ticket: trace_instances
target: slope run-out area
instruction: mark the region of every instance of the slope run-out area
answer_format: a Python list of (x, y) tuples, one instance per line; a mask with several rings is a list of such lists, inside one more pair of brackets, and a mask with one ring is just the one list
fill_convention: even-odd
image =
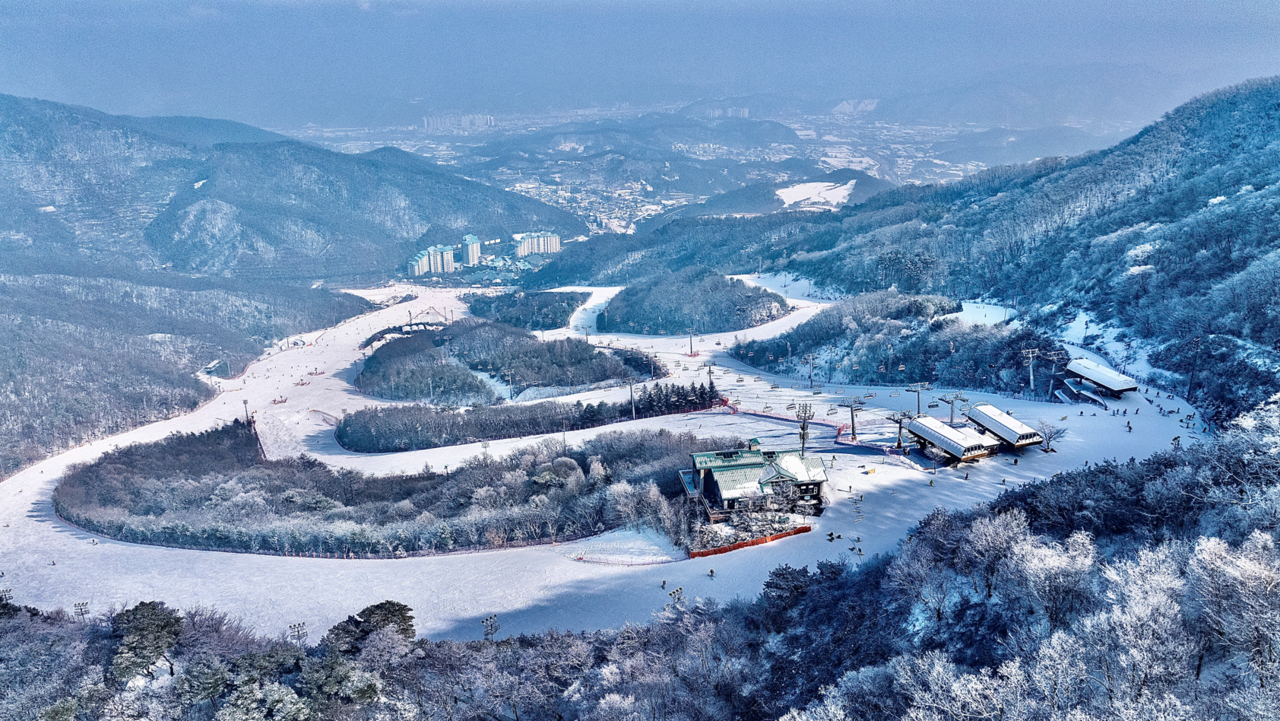
[[(662, 549), (646, 550), (630, 537), (594, 539), (566, 545), (386, 561), (295, 558), (182, 550), (128, 544), (95, 537), (55, 518), (49, 499), (56, 478), (69, 464), (89, 461), (115, 445), (156, 440), (172, 432), (204, 430), (245, 411), (256, 412), (271, 457), (307, 451), (333, 464), (381, 474), (416, 469), (428, 462), (437, 468), (483, 451), (479, 444), (410, 453), (368, 456), (338, 449), (323, 415), (369, 403), (348, 386), (362, 356), (356, 345), (373, 331), (409, 316), (426, 320), (436, 313), (466, 313), (451, 292), (396, 286), (362, 293), (374, 300), (415, 292), (417, 298), (293, 340), (253, 364), (243, 378), (227, 382), (219, 396), (191, 414), (66, 452), (0, 483), (0, 569), (17, 602), (53, 609), (85, 601), (97, 612), (145, 600), (162, 600), (176, 607), (215, 606), (270, 634), (299, 621), (325, 629), (357, 608), (388, 598), (413, 606), (420, 631), (431, 637), (478, 638), (481, 618), (497, 612), (506, 632), (614, 627), (646, 618), (665, 604), (671, 587), (683, 587), (686, 597), (730, 598), (757, 594), (770, 569), (781, 563), (812, 566), (817, 560), (891, 551), (915, 521), (936, 506), (961, 507), (996, 496), (1004, 487), (1106, 457), (1146, 457), (1183, 431), (1174, 420), (1146, 411), (1136, 433), (1125, 434), (1121, 420), (1073, 407), (1030, 403), (971, 394), (974, 400), (992, 400), (1028, 421), (1071, 414), (1059, 454), (1025, 453), (1016, 467), (1005, 457), (931, 475), (870, 451), (833, 446), (834, 427), (819, 426), (812, 447), (831, 465), (833, 507), (814, 524), (816, 532), (710, 559), (632, 566), (588, 562), (604, 557), (648, 561), (662, 560)], [(671, 383), (706, 376), (700, 361), (717, 362), (716, 381), (740, 404), (738, 412), (717, 411), (646, 420), (566, 434), (569, 444), (608, 430), (641, 427), (756, 437), (768, 448), (796, 446), (795, 424), (748, 413), (771, 404), (779, 410), (791, 399), (810, 399), (824, 407), (853, 388), (826, 388), (818, 397), (795, 381), (757, 376), (716, 352), (732, 342), (733, 333), (695, 339), (698, 358), (687, 358), (689, 339), (609, 337), (601, 341), (637, 346), (658, 354), (675, 371)], [(857, 389), (877, 393), (870, 415), (858, 418), (862, 433), (887, 439), (893, 430), (875, 417), (916, 403), (912, 395), (891, 396), (887, 389)], [(797, 310), (778, 322), (748, 332), (773, 336), (819, 311), (820, 304), (796, 300)], [(543, 438), (493, 442), (487, 451), (497, 454)], [(622, 398), (623, 388), (581, 394), (580, 398)], [(827, 530), (842, 534), (842, 540), (827, 542)], [(1147, 402), (1132, 396), (1126, 403), (1137, 407)]]

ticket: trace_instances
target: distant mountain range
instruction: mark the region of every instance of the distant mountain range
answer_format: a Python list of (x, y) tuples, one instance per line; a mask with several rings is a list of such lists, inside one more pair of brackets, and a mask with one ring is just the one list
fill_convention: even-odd
[(168, 267), (187, 273), (294, 280), (381, 277), (397, 268), (415, 249), (440, 242), (458, 242), (466, 232), (486, 237), (509, 237), (511, 233), (542, 229), (572, 236), (587, 232), (577, 217), (537, 201), (469, 180), (418, 156), (387, 148), (359, 155), (338, 154), (238, 123), (196, 118), (139, 118), (107, 115), (90, 109), (0, 95), (0, 252), (28, 257), (78, 257), (95, 262), (127, 262), (142, 268)]
[(795, 131), (775, 121), (735, 118), (706, 121), (669, 113), (651, 113), (637, 118), (564, 124), (525, 134), (513, 135), (481, 145), (470, 154), (484, 160), (464, 166), (468, 174), (518, 173), (539, 178), (543, 183), (564, 185), (587, 184), (619, 188), (633, 182), (652, 189), (653, 193), (683, 193), (704, 196), (738, 189), (763, 177), (803, 177), (820, 171), (814, 161), (796, 157), (776, 161), (761, 156), (761, 149), (777, 146), (792, 146), (800, 141)]

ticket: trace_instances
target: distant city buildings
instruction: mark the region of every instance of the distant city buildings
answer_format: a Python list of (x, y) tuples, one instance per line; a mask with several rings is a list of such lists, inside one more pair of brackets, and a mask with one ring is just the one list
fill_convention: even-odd
[(494, 128), (495, 124), (493, 116), (480, 114), (464, 115), (431, 116), (423, 118), (423, 129), (429, 132), (439, 134), (466, 133)]
[(538, 231), (536, 232), (514, 234), (513, 237), (516, 242), (516, 256), (521, 258), (534, 254), (541, 254), (558, 253), (561, 249), (561, 237), (550, 232)]
[(718, 108), (714, 108), (706, 110), (706, 117), (713, 119), (722, 117), (737, 118), (749, 118), (749, 108), (729, 107), (724, 109)]

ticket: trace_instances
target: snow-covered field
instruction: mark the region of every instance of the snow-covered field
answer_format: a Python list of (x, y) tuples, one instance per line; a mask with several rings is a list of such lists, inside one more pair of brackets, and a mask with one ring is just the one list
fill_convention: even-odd
[[(818, 560), (891, 551), (918, 519), (936, 506), (962, 507), (997, 496), (1005, 487), (1105, 458), (1143, 457), (1191, 434), (1132, 394), (1113, 406), (1130, 410), (1120, 419), (1092, 407), (1040, 404), (969, 392), (972, 401), (988, 400), (1031, 424), (1047, 418), (1069, 429), (1056, 454), (1025, 451), (1016, 467), (1009, 455), (934, 473), (892, 464), (873, 449), (834, 446), (834, 427), (818, 426), (811, 447), (831, 464), (833, 506), (815, 524), (815, 532), (709, 559), (670, 562), (674, 550), (652, 535), (623, 530), (571, 544), (398, 560), (305, 559), (158, 548), (104, 540), (64, 524), (54, 516), (49, 499), (56, 479), (70, 464), (88, 462), (112, 447), (211, 428), (247, 411), (256, 414), (268, 454), (278, 458), (305, 452), (336, 465), (382, 474), (455, 464), (484, 450), (477, 444), (409, 453), (373, 455), (348, 453), (334, 443), (331, 423), (340, 413), (374, 403), (350, 385), (364, 355), (356, 346), (376, 330), (406, 320), (465, 315), (455, 291), (397, 286), (359, 292), (376, 301), (415, 293), (417, 298), (296, 339), (302, 344), (268, 352), (237, 379), (221, 382), (222, 394), (190, 414), (67, 451), (0, 482), (0, 587), (12, 588), (15, 601), (50, 609), (87, 601), (95, 612), (143, 600), (163, 600), (180, 608), (208, 604), (242, 617), (267, 634), (302, 620), (319, 631), (368, 604), (391, 598), (413, 606), (420, 631), (431, 637), (479, 638), (481, 618), (497, 612), (505, 632), (519, 633), (551, 628), (590, 629), (644, 621), (668, 600), (667, 590), (682, 586), (687, 597), (754, 597), (771, 568), (782, 563), (811, 566)], [(813, 401), (821, 421), (846, 422), (845, 410), (826, 415), (841, 396), (876, 394), (858, 420), (860, 438), (887, 440), (895, 432), (882, 416), (916, 406), (916, 396), (888, 389), (828, 385), (816, 393), (797, 381), (760, 374), (723, 353), (736, 337), (767, 338), (800, 324), (825, 307), (823, 301), (794, 298), (792, 314), (757, 329), (694, 338), (695, 357), (689, 357), (689, 338), (596, 335), (593, 312), (619, 289), (592, 289), (593, 297), (561, 334), (590, 332), (593, 342), (642, 348), (657, 355), (672, 369), (671, 383), (705, 379), (709, 372), (739, 408), (784, 414), (789, 401)], [(718, 410), (618, 424), (566, 434), (570, 444), (606, 431), (643, 427), (760, 439), (766, 447), (796, 447), (795, 424), (762, 416)], [(578, 393), (567, 400), (624, 399), (626, 387)], [(492, 442), (487, 450), (498, 455), (545, 436)], [(1166, 407), (1190, 405), (1181, 400), (1161, 400)], [(828, 543), (827, 530), (844, 537)]]
[(815, 182), (803, 183), (776, 190), (776, 194), (788, 207), (797, 205), (803, 208), (826, 209), (836, 209), (845, 204), (857, 181), (852, 180), (843, 184), (824, 182)]
[(942, 316), (944, 318), (957, 318), (969, 324), (995, 324), (1016, 316), (1017, 312), (1010, 308), (993, 304), (964, 301), (960, 312)]

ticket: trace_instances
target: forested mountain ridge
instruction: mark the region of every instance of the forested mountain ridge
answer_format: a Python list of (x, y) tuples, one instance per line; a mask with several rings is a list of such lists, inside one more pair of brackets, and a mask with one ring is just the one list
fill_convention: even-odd
[(230, 373), (238, 373), (274, 339), (335, 324), (370, 307), (368, 302), (352, 295), (302, 287), (266, 285), (221, 278), (192, 279), (169, 273), (124, 272), (85, 263), (42, 263), (30, 260), (9, 264), (0, 275), (0, 399), (0, 478), (50, 452), (187, 412), (213, 393), (195, 374), (213, 360), (225, 361)]
[[(616, 282), (629, 275), (658, 272), (697, 262), (725, 273), (787, 269), (837, 291), (860, 292), (897, 287), (900, 291), (938, 293), (957, 298), (988, 297), (1044, 311), (1031, 317), (1036, 322), (1058, 327), (1084, 309), (1150, 343), (1156, 365), (1185, 376), (1198, 361), (1214, 399), (1235, 414), (1280, 389), (1273, 370), (1280, 362), (1271, 349), (1280, 344), (1280, 303), (1274, 291), (1280, 267), (1280, 77), (1252, 81), (1211, 93), (1181, 106), (1135, 136), (1107, 150), (1076, 157), (996, 168), (944, 186), (902, 186), (834, 214), (781, 213), (757, 218), (677, 220), (645, 238), (600, 237), (574, 250), (601, 281)], [(587, 282), (593, 278), (576, 277), (565, 256), (540, 273), (555, 282)], [(1210, 352), (1195, 362), (1183, 341), (1203, 336)]]
[(84, 255), (97, 262), (127, 257), (150, 269), (167, 265), (192, 273), (304, 279), (384, 275), (398, 268), (419, 245), (455, 240), (467, 232), (499, 237), (526, 230), (546, 229), (574, 236), (587, 230), (576, 217), (534, 200), (467, 180), (428, 161), (397, 150), (383, 149), (359, 155), (344, 155), (293, 141), (223, 143), (222, 139), (266, 139), (241, 125), (185, 118), (120, 118), (88, 109), (0, 95), (0, 250), (29, 256)]

